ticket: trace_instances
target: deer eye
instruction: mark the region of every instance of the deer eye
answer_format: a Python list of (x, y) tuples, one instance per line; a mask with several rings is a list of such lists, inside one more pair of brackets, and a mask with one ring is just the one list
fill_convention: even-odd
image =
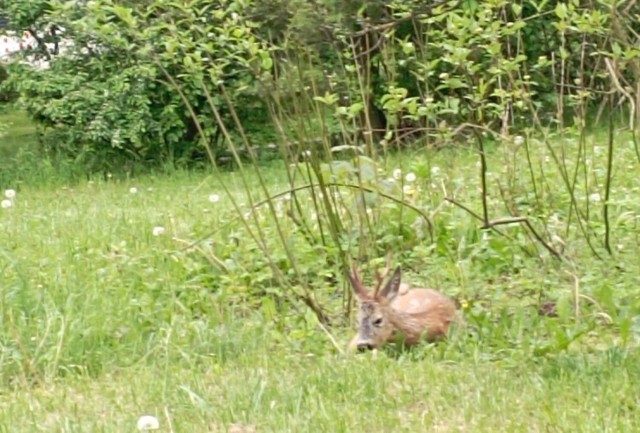
[(378, 318), (376, 319), (371, 323), (375, 326), (378, 327), (382, 325), (383, 320), (382, 318)]

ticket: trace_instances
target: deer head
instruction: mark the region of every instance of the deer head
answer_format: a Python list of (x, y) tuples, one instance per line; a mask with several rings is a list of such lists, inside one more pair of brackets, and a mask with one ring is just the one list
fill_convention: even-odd
[(363, 284), (357, 269), (353, 268), (349, 276), (353, 289), (359, 303), (358, 322), (358, 333), (351, 343), (360, 351), (376, 349), (392, 338), (396, 329), (394, 322), (394, 312), (390, 302), (397, 296), (401, 281), (401, 272), (399, 267), (395, 269), (393, 274), (386, 284), (382, 287), (386, 275), (389, 269), (389, 259), (385, 273), (377, 273), (377, 285), (371, 293)]

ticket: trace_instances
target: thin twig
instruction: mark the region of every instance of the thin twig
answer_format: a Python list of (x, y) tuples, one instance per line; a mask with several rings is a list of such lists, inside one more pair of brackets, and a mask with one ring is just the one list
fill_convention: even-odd
[(634, 99), (630, 93), (626, 91), (619, 81), (618, 73), (613, 63), (609, 58), (605, 58), (605, 64), (610, 74), (611, 79), (612, 83), (617, 90), (628, 100), (630, 106), (629, 121), (629, 126), (631, 130), (635, 130), (635, 114), (636, 108)]
[(317, 323), (320, 328), (327, 336), (329, 340), (338, 352), (343, 356), (344, 352), (334, 337), (329, 331), (325, 325), (323, 324), (321, 320), (318, 320)]
[(613, 161), (614, 139), (614, 124), (612, 107), (610, 107), (609, 116), (608, 146), (607, 163), (607, 169), (605, 183), (605, 194), (603, 208), (603, 216), (605, 228), (604, 239), (604, 246), (609, 255), (612, 255), (612, 250), (610, 244), (610, 232), (609, 209), (609, 201), (611, 189), (612, 177)]
[(537, 232), (527, 217), (522, 216), (518, 217), (510, 217), (498, 219), (491, 221), (482, 228), (493, 228), (494, 226), (501, 225), (516, 223), (521, 223), (527, 226), (527, 227), (536, 239), (552, 254), (558, 259), (562, 259), (563, 257), (560, 253), (555, 250), (552, 246), (545, 242), (541, 235)]
[(487, 197), (487, 183), (486, 179), (487, 175), (487, 166), (486, 155), (484, 149), (484, 143), (481, 135), (474, 127), (473, 132), (476, 138), (478, 145), (480, 159), (481, 165), (480, 170), (481, 182), (481, 186), (482, 190), (481, 197), (483, 216), (483, 221), (485, 226), (489, 224), (489, 219)]
[(454, 199), (449, 197), (444, 197), (444, 201), (445, 200), (464, 210), (475, 218), (479, 220), (484, 222), (484, 220), (482, 216), (481, 216), (471, 209)]

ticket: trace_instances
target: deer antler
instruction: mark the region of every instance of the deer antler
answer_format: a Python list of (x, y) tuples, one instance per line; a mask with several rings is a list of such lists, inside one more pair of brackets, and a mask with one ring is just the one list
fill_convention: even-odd
[(357, 296), (361, 298), (369, 298), (370, 294), (362, 282), (359, 272), (356, 266), (354, 264), (350, 273), (349, 271), (349, 278), (353, 288)]
[(377, 295), (385, 280), (391, 268), (391, 252), (389, 252), (386, 257), (386, 264), (385, 268), (382, 272), (378, 271), (376, 271), (376, 278), (377, 282), (374, 291), (374, 296), (376, 296)]

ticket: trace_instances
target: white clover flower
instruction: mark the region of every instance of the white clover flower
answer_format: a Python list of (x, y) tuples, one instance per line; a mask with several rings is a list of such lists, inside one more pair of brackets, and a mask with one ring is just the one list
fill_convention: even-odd
[(137, 194), (138, 190), (136, 187), (131, 187), (129, 190), (130, 193), (133, 194)]
[(159, 420), (154, 416), (148, 415), (144, 415), (139, 418), (137, 422), (137, 426), (138, 430), (142, 432), (146, 431), (155, 430), (159, 429)]
[(4, 192), (6, 198), (11, 199), (15, 197), (16, 195), (16, 191), (13, 189), (6, 189)]
[(524, 137), (523, 137), (519, 135), (514, 137), (514, 144), (518, 145), (522, 145), (524, 142)]
[(209, 198), (208, 198), (211, 203), (215, 203), (219, 201), (220, 200), (220, 196), (217, 194), (213, 194), (209, 195)]
[(400, 180), (402, 176), (402, 170), (398, 168), (397, 168), (393, 170), (393, 178), (397, 180)]
[(416, 180), (416, 176), (415, 173), (411, 172), (405, 176), (405, 180), (408, 182), (414, 182)]
[(0, 207), (6, 209), (6, 208), (10, 208), (12, 205), (12, 201), (8, 199), (5, 199), (0, 202)]
[(601, 195), (598, 193), (593, 193), (589, 195), (590, 202), (591, 201), (596, 202), (600, 202), (601, 200)]
[(152, 231), (154, 237), (155, 236), (159, 236), (165, 233), (165, 228), (162, 226), (155, 226)]
[(439, 174), (441, 170), (440, 169), (438, 166), (433, 166), (431, 169), (431, 175), (435, 176)]

